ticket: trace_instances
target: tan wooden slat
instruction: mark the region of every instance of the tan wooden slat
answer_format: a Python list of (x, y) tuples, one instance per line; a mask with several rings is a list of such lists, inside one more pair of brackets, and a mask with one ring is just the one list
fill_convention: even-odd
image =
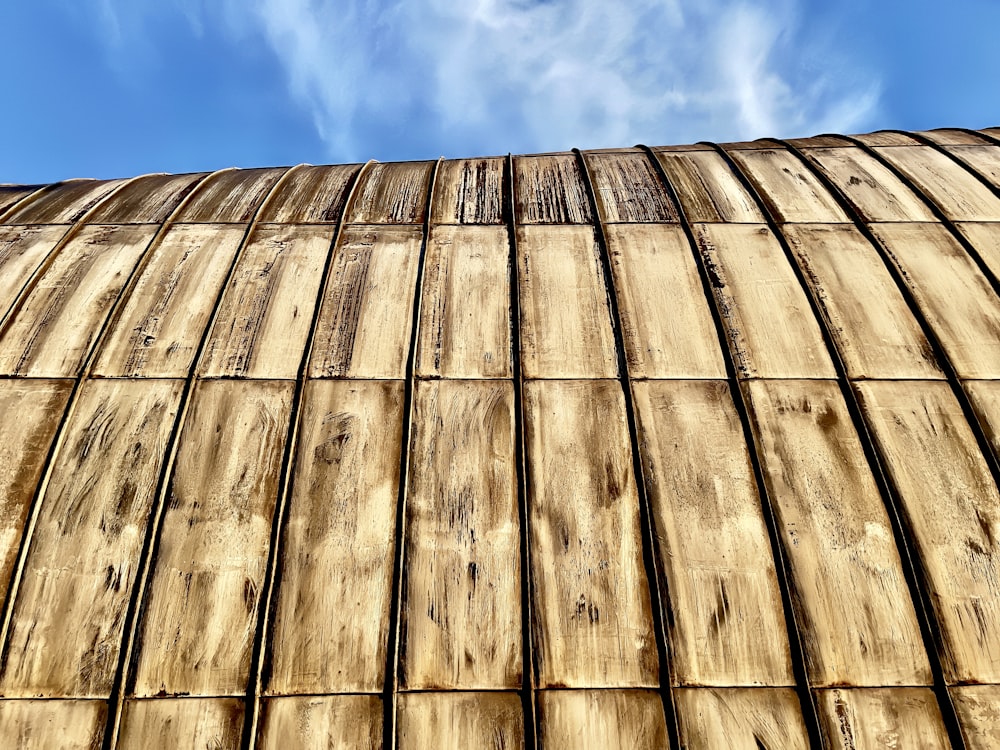
[[(946, 383), (906, 382), (870, 382), (857, 385), (862, 405), (903, 506), (907, 523), (921, 561), (920, 565), (942, 636), (942, 666), (946, 682), (1000, 682), (1000, 552), (996, 538), (1000, 523), (1000, 495), (955, 395)], [(996, 411), (987, 414), (991, 421), (1000, 416)]]
[(1000, 301), (986, 278), (963, 248), (945, 228), (937, 224), (895, 224), (873, 224), (873, 231), (884, 243), (893, 261), (901, 271), (923, 313), (935, 332), (959, 376), (965, 378), (1000, 378)]
[(305, 167), (298, 169), (276, 191), (261, 212), (257, 220), (262, 223), (275, 222), (288, 224), (305, 223), (337, 223), (344, 208), (352, 181), (360, 168), (360, 164), (346, 165)]
[(4, 315), (16, 301), (19, 294), (32, 275), (70, 228), (65, 225), (49, 225), (47, 226), (0, 226), (0, 318)]
[(591, 227), (548, 227), (524, 226), (517, 228), (519, 289), (521, 308), (521, 350), (523, 374), (528, 378), (616, 377), (618, 371), (606, 290), (594, 233)]
[(190, 370), (205, 328), (209, 323), (216, 298), (244, 235), (244, 227), (239, 225), (220, 225), (189, 224), (171, 226), (138, 277), (116, 320), (112, 323), (93, 369), (96, 376), (184, 378)]
[(504, 165), (504, 158), (480, 158), (479, 159), (445, 160), (440, 163), (434, 191), (431, 221), (437, 224), (501, 224), (503, 220), (502, 210), (503, 198), (502, 184)]
[(791, 658), (774, 562), (742, 427), (726, 382), (649, 381), (633, 383), (645, 473), (659, 546), (660, 565), (667, 579), (669, 636), (673, 682), (680, 685), (794, 685)]
[(691, 750), (759, 750), (773, 748), (784, 750), (804, 750), (810, 746), (798, 696), (791, 688), (732, 688), (728, 689), (686, 688), (674, 692), (681, 747)]
[(73, 181), (51, 186), (45, 193), (7, 218), (4, 224), (73, 224), (116, 188), (122, 185), (126, 180), (93, 181), (89, 180)]
[(791, 570), (793, 597), (807, 661), (807, 671), (812, 685), (930, 685), (930, 670), (886, 510), (837, 383), (825, 381), (753, 381), (747, 384), (753, 425), (762, 456), (764, 474)]
[(658, 685), (658, 663), (648, 586), (642, 564), (637, 490), (633, 473), (623, 394), (617, 381), (536, 381), (525, 384), (525, 409), (529, 520), (533, 587), (534, 636), (539, 687), (648, 687)]
[(417, 383), (409, 464), (400, 680), (405, 689), (486, 689), (519, 688), (522, 679), (519, 513), (515, 488), (514, 423), (514, 390), (510, 382), (468, 381), (426, 381)]
[(994, 750), (1000, 746), (1000, 686), (969, 686), (952, 688), (950, 692), (958, 717), (962, 735), (966, 745), (966, 750)]
[(95, 224), (156, 223), (163, 222), (189, 193), (193, 191), (205, 174), (186, 174), (184, 175), (148, 175), (132, 182), (116, 193), (113, 199), (97, 208), (93, 214), (88, 217), (88, 223)]
[(209, 338), (201, 372), (204, 377), (233, 377), (294, 379), (298, 373), (312, 322), (315, 303), (334, 233), (333, 225), (301, 225), (287, 224), (258, 227), (240, 258), (221, 302), (219, 313)]
[(117, 750), (144, 750), (154, 748), (204, 748), (212, 750), (236, 750), (240, 747), (244, 709), (242, 700), (231, 698), (195, 699), (178, 699), (160, 698), (151, 700), (129, 700), (125, 704), (120, 734), (117, 745)]
[(125, 225), (114, 227), (97, 226), (84, 228), (63, 248), (31, 292), (0, 338), (0, 373), (34, 377), (66, 377), (75, 375), (83, 362), (114, 301), (157, 229), (152, 225)]
[(64, 750), (97, 750), (101, 749), (107, 713), (107, 703), (99, 701), (0, 700), (0, 746), (18, 750), (50, 750), (55, 747)]
[(345, 218), (347, 222), (365, 224), (423, 224), (426, 214), (427, 192), (429, 188), (429, 179), (434, 167), (434, 162), (425, 161), (421, 162), (402, 162), (373, 164), (364, 173)]
[(983, 145), (981, 146), (956, 146), (945, 149), (950, 153), (972, 167), (996, 186), (1000, 187), (1000, 147), (993, 145)]
[(868, 688), (864, 689), (842, 689), (817, 691), (817, 701), (824, 746), (834, 750), (893, 750), (905, 748), (919, 748), (923, 750), (952, 748), (937, 701), (932, 691), (926, 688)]
[(272, 636), (272, 668), (267, 690), (271, 694), (289, 694), (345, 692), (379, 692), (383, 689), (391, 589), (403, 411), (403, 384), (399, 382), (313, 381), (305, 389), (299, 442), (281, 557)]
[(877, 251), (859, 230), (851, 225), (796, 224), (784, 226), (784, 233), (823, 316), (850, 378), (937, 379), (945, 377), (936, 361), (932, 348), (903, 296)]
[(401, 378), (405, 373), (405, 364), (411, 333), (414, 291), (423, 232), (419, 226), (353, 226), (345, 228), (336, 248), (317, 326), (310, 370), (310, 377), (346, 377)]
[(524, 717), (519, 695), (512, 693), (476, 693), (440, 692), (403, 694), (398, 695), (398, 710), (397, 745), (402, 750), (519, 750), (524, 748)]
[(198, 384), (181, 438), (165, 516), (141, 624), (134, 692), (138, 697), (161, 694), (215, 695), (241, 693), (245, 689), (261, 588), (265, 571), (282, 451), (288, 427), (292, 384), (255, 381), (209, 381)]
[(212, 176), (174, 218), (176, 222), (207, 223), (245, 223), (250, 221), (258, 207), (275, 184), (287, 170), (283, 168), (267, 168), (223, 171)]
[(82, 388), (44, 496), (16, 598), (0, 676), (0, 693), (8, 697), (51, 697), (108, 698), (112, 688), (127, 609), (171, 431), (179, 406), (182, 384), (177, 381), (114, 381), (90, 381)]
[(516, 220), (523, 224), (543, 224), (547, 223), (564, 224), (589, 224), (592, 220), (590, 205), (586, 190), (575, 155), (566, 153), (550, 155), (514, 157), (515, 207)]
[(933, 129), (935, 130), (918, 131), (919, 134), (939, 145), (945, 146), (964, 145), (980, 145), (988, 143), (983, 137), (973, 132), (954, 129)]
[(652, 149), (655, 153), (664, 152), (677, 152), (700, 151), (712, 151), (713, 147), (706, 143), (699, 143), (697, 144), (684, 144), (665, 146), (661, 146), (653, 147)]
[(431, 230), (425, 263), (416, 368), (417, 377), (476, 378), (509, 378), (512, 374), (510, 339), (509, 240), (505, 227), (483, 226), (436, 226)]
[(694, 229), (700, 252), (709, 273), (713, 294), (727, 330), (727, 337), (738, 375), (742, 378), (834, 378), (836, 373), (808, 299), (778, 241), (766, 226), (743, 224), (697, 224)]
[(1000, 278), (1000, 222), (962, 222), (955, 225), (964, 238), (969, 241), (978, 253), (988, 269), (996, 278)]
[(679, 221), (677, 212), (661, 183), (653, 166), (643, 152), (627, 152), (623, 153), (587, 153), (585, 159), (595, 190), (598, 207), (602, 222), (675, 222)]
[(844, 136), (834, 135), (828, 135), (803, 138), (786, 139), (787, 144), (799, 149), (841, 147), (849, 146), (850, 144)]
[(657, 692), (645, 690), (556, 690), (539, 692), (538, 698), (540, 745), (547, 750), (606, 750), (610, 748), (626, 748), (630, 750), (662, 750), (669, 746), (662, 702)]
[(691, 152), (660, 152), (656, 156), (672, 183), (689, 221), (696, 222), (762, 223), (766, 220), (753, 198), (730, 168), (721, 155), (713, 151), (695, 151)]
[(334, 695), (317, 697), (288, 697), (267, 699), (263, 702), (261, 725), (257, 746), (258, 750), (383, 750), (382, 728), (383, 708), (378, 695)]
[(636, 378), (726, 378), (726, 372), (718, 337), (687, 237), (680, 226), (662, 225), (607, 225), (606, 234), (619, 306), (623, 336), (630, 375)]
[(1000, 381), (966, 381), (964, 385), (965, 391), (969, 396), (977, 415), (978, 420), (992, 446), (995, 453), (1000, 457)]
[(844, 223), (851, 220), (821, 183), (793, 153), (784, 149), (735, 150), (730, 155), (755, 185), (761, 196), (780, 222)]
[(41, 189), (43, 185), (22, 186), (20, 185), (0, 185), (0, 217), (5, 212), (13, 207), (16, 203)]
[(876, 133), (864, 134), (854, 136), (857, 140), (871, 147), (885, 147), (908, 146), (919, 145), (920, 142), (914, 138), (904, 133), (898, 132), (874, 132)]

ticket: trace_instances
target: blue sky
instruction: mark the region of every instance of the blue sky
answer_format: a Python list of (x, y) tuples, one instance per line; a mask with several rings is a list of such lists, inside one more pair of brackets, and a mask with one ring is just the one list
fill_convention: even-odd
[(867, 131), (881, 128), (982, 127), (1000, 124), (999, 52), (1000, 4), (997, 0), (838, 0), (416, 0), (9, 0), (0, 7), (0, 49), (7, 101), (0, 124), (0, 182), (31, 183), (81, 176), (105, 178), (152, 172), (202, 171), (224, 167), (451, 157), (634, 145)]

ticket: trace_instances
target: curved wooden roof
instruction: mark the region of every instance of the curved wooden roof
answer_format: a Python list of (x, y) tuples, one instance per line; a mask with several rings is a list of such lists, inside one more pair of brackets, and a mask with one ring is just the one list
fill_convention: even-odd
[(0, 624), (0, 747), (25, 747), (663, 748), (1000, 747), (1000, 131), (941, 131), (425, 162), (263, 169), (0, 188), (0, 583), (6, 592)]

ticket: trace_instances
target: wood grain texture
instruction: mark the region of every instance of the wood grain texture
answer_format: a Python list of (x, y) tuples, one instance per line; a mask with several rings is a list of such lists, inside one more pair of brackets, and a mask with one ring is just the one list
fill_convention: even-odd
[(933, 350), (902, 294), (877, 251), (859, 230), (851, 225), (796, 224), (784, 226), (784, 234), (823, 317), (850, 379), (943, 379), (944, 375), (936, 361)]
[(445, 692), (399, 694), (398, 702), (397, 746), (402, 750), (520, 750), (524, 748), (524, 718), (520, 696), (515, 693), (478, 693)]
[(816, 697), (824, 746), (834, 750), (895, 750), (899, 748), (920, 748), (924, 750), (952, 748), (933, 691), (925, 688), (870, 688), (866, 689), (842, 689), (817, 691)]
[(981, 145), (987, 143), (986, 139), (976, 133), (962, 130), (945, 128), (922, 131), (916, 133), (939, 145), (945, 146), (962, 145)]
[(198, 384), (181, 437), (156, 556), (140, 624), (134, 694), (140, 697), (161, 694), (213, 695), (241, 693), (245, 690), (277, 492), (282, 451), (287, 432), (292, 391), (292, 384), (259, 381), (209, 381)]
[(1000, 147), (993, 145), (983, 145), (981, 146), (954, 146), (946, 149), (949, 153), (957, 157), (963, 162), (971, 167), (996, 187), (1000, 187)]
[(270, 698), (262, 701), (260, 729), (256, 746), (260, 750), (383, 750), (382, 728), (383, 708), (379, 695), (332, 695), (324, 696)]
[(130, 700), (125, 703), (117, 750), (144, 750), (148, 748), (204, 748), (208, 750), (236, 750), (240, 747), (243, 719), (243, 701), (234, 698), (182, 699), (159, 698), (152, 700)]
[(321, 223), (337, 223), (346, 204), (350, 187), (357, 173), (361, 169), (360, 165), (315, 166), (300, 168), (277, 188), (273, 196), (263, 208), (258, 218), (261, 223), (274, 222), (288, 224)]
[[(43, 185), (0, 185), (0, 216), (11, 209), (20, 201), (26, 198), (44, 187)], [(7, 222), (0, 222), (1, 225)]]
[(617, 363), (606, 288), (593, 229), (589, 227), (547, 227), (525, 226), (517, 228), (519, 289), (521, 312), (520, 338), (523, 375), (527, 378), (596, 378), (617, 376)]
[(122, 185), (126, 180), (95, 181), (91, 180), (73, 180), (52, 185), (41, 195), (6, 218), (4, 224), (72, 224), (76, 222), (114, 190)]
[(7, 697), (107, 698), (112, 690), (127, 609), (171, 431), (179, 406), (182, 384), (176, 381), (113, 381), (90, 381), (81, 389), (42, 502), (16, 597), (0, 675), (0, 693)]
[(278, 576), (267, 687), (269, 694), (308, 694), (342, 692), (380, 692), (383, 688), (392, 576), (403, 410), (403, 384), (399, 382), (316, 381), (308, 383), (304, 393), (302, 422)]
[(148, 175), (130, 183), (117, 193), (112, 200), (98, 207), (88, 219), (88, 223), (97, 224), (161, 223), (168, 217), (187, 195), (191, 194), (205, 173), (178, 175)]
[(333, 226), (284, 224), (258, 227), (240, 258), (221, 301), (217, 319), (210, 334), (200, 370), (203, 377), (229, 377), (275, 379), (294, 379), (299, 371), (311, 326), (318, 293), (334, 233)]
[(958, 717), (962, 735), (967, 750), (993, 750), (1000, 745), (1000, 686), (965, 686), (953, 688), (949, 691)]
[(664, 613), (670, 642), (672, 680), (675, 685), (794, 685), (791, 657), (775, 567), (761, 505), (739, 418), (726, 382), (649, 381), (633, 384), (645, 476), (658, 540), (660, 564), (667, 581), (668, 612)]
[(310, 369), (310, 377), (401, 378), (405, 376), (405, 365), (411, 334), (415, 286), (423, 235), (419, 226), (354, 226), (345, 228), (336, 248), (316, 330)]
[(431, 213), (431, 221), (436, 224), (503, 224), (503, 186), (504, 158), (480, 158), (478, 159), (444, 160), (440, 164), (436, 180)]
[(995, 454), (1000, 456), (1000, 381), (966, 381), (963, 385), (976, 413), (977, 419), (992, 447)]
[(244, 234), (244, 227), (239, 225), (188, 224), (172, 226), (154, 250), (149, 261), (141, 271), (117, 318), (111, 324), (92, 372), (99, 376), (184, 378), (189, 373), (205, 329), (209, 324), (213, 307)]
[(418, 162), (374, 163), (363, 174), (351, 205), (347, 207), (346, 222), (364, 224), (422, 224), (425, 219), (429, 182), (435, 162)]
[(852, 144), (843, 136), (839, 135), (824, 135), (811, 137), (786, 139), (786, 142), (792, 146), (801, 149), (816, 148), (848, 147)]
[(631, 750), (661, 750), (669, 746), (662, 702), (657, 692), (646, 690), (555, 690), (538, 693), (538, 729), (542, 747), (548, 750), (605, 750), (609, 748), (627, 748)]
[(658, 664), (648, 586), (642, 562), (638, 503), (622, 389), (617, 381), (537, 381), (526, 383), (524, 397), (531, 560), (535, 655), (539, 687), (656, 687)]
[(811, 686), (930, 685), (930, 670), (886, 510), (837, 383), (820, 381), (752, 381), (745, 387), (751, 404), (751, 418), (762, 461), (764, 476), (791, 571), (793, 600), (805, 652)]
[(227, 170), (213, 174), (199, 189), (197, 193), (173, 219), (180, 223), (247, 223), (252, 219), (259, 206), (274, 186), (287, 170), (286, 168), (267, 168), (263, 169)]
[(70, 240), (41, 277), (0, 337), (0, 374), (34, 377), (73, 377), (82, 365), (113, 303), (154, 234), (156, 227), (152, 225), (125, 225), (114, 227), (86, 227)]
[(907, 134), (899, 132), (882, 131), (866, 134), (862, 134), (854, 136), (858, 141), (872, 147), (883, 147), (910, 146), (919, 145), (919, 141)]
[(512, 373), (510, 324), (509, 240), (506, 228), (498, 226), (436, 226), (431, 231), (426, 253), (415, 370), (418, 377), (473, 378), (510, 378)]
[(605, 230), (618, 302), (623, 336), (630, 375), (635, 378), (726, 378), (726, 372), (718, 337), (689, 241), (680, 226), (660, 225), (608, 225)]
[(64, 750), (99, 750), (102, 744), (107, 714), (107, 704), (102, 701), (9, 700), (0, 700), (0, 746), (18, 750), (50, 750), (55, 747)]
[(623, 153), (586, 153), (585, 160), (594, 188), (601, 220), (608, 223), (621, 222), (637, 223), (642, 222), (679, 222), (678, 214), (660, 181), (653, 166), (643, 152), (627, 152)]
[(742, 378), (835, 378), (836, 373), (807, 297), (778, 241), (765, 225), (743, 225), (699, 224), (693, 227), (701, 256), (709, 274), (712, 290), (726, 330), (728, 342), (738, 376)]
[(798, 694), (791, 688), (688, 688), (675, 691), (674, 695), (677, 713), (680, 746), (686, 750), (804, 750), (810, 746)]
[(47, 226), (0, 226), (0, 319), (13, 306), (24, 286), (65, 235), (69, 227), (64, 225), (51, 225)]
[(873, 231), (884, 244), (892, 261), (899, 268), (919, 307), (931, 326), (959, 376), (965, 378), (1000, 378), (1000, 301), (986, 278), (967, 253), (944, 227), (936, 224), (893, 224), (873, 224)]
[(693, 151), (689, 152), (658, 152), (657, 158), (674, 187), (688, 220), (694, 222), (764, 223), (765, 218), (754, 200), (721, 155), (714, 151)]
[(514, 389), (509, 382), (467, 381), (433, 381), (417, 383), (410, 445), (402, 622), (400, 680), (405, 689), (519, 689), (522, 676), (521, 630), (520, 529), (514, 460)]
[(974, 248), (981, 258), (986, 267), (995, 279), (1000, 279), (1000, 222), (962, 222), (955, 225), (961, 234)]
[[(954, 393), (946, 383), (920, 383), (870, 382), (857, 385), (862, 406), (902, 504), (905, 520), (920, 560), (920, 566), (943, 640), (941, 660), (946, 682), (1000, 683), (1000, 518), (1000, 494)], [(994, 419), (1000, 415), (995, 411), (988, 415)]]
[(515, 213), (516, 221), (521, 224), (589, 224), (593, 220), (586, 188), (579, 170), (579, 165), (574, 154), (565, 153), (542, 156), (514, 157)]

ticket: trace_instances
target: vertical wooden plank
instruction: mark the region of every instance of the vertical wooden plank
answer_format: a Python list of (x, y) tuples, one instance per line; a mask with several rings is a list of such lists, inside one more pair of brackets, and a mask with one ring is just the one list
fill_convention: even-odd
[(46, 226), (0, 226), (0, 318), (4, 315), (15, 302), (24, 285), (40, 265), (56, 246), (69, 229), (68, 225), (50, 225)]
[(426, 253), (420, 321), (415, 370), (418, 377), (473, 378), (511, 378), (509, 282), (509, 243), (505, 227), (451, 226), (432, 227)]
[(551, 227), (523, 226), (517, 228), (519, 285), (521, 309), (521, 350), (523, 374), (527, 378), (617, 378), (617, 363), (606, 290), (594, 233), (591, 227)]
[(276, 498), (283, 445), (288, 429), (292, 384), (256, 381), (209, 381), (198, 384), (181, 438), (156, 557), (140, 625), (134, 694), (141, 697), (162, 694), (211, 695), (241, 693), (245, 688)]
[(83, 228), (57, 256), (26, 299), (0, 338), (0, 374), (34, 377), (73, 377), (82, 364), (116, 297), (155, 233), (156, 227), (151, 225), (124, 225), (112, 227), (96, 226)]
[(251, 220), (258, 207), (276, 183), (288, 169), (284, 168), (266, 168), (262, 169), (230, 170), (216, 173), (199, 189), (197, 194), (173, 219), (179, 223), (246, 223)]
[(332, 695), (323, 696), (271, 698), (263, 700), (261, 726), (257, 746), (258, 750), (383, 750), (382, 728), (383, 708), (379, 695)]
[(1000, 524), (1000, 494), (957, 399), (948, 384), (935, 382), (867, 382), (857, 384), (860, 400), (893, 483), (901, 500), (907, 524), (920, 558), (920, 566), (942, 636), (942, 668), (947, 682), (1000, 683), (1000, 550), (996, 541)]
[(792, 152), (784, 149), (734, 150), (729, 154), (745, 173), (779, 222), (838, 223), (849, 223), (850, 219), (834, 198)]
[(948, 737), (937, 701), (932, 691), (926, 688), (872, 688), (866, 689), (842, 689), (817, 691), (817, 701), (824, 746), (834, 750), (894, 750), (898, 748), (945, 749), (952, 747)]
[(966, 745), (966, 750), (992, 750), (1000, 745), (1000, 686), (964, 686), (952, 688), (950, 692), (959, 720), (962, 735)]
[(434, 161), (417, 162), (374, 163), (364, 173), (351, 205), (345, 218), (346, 222), (364, 224), (422, 224), (425, 219), (430, 176), (434, 166)]
[(258, 217), (258, 223), (275, 222), (285, 224), (320, 223), (337, 223), (345, 205), (353, 179), (360, 169), (360, 164), (344, 165), (303, 167), (296, 170), (275, 192)]
[(721, 156), (715, 150), (685, 152), (657, 152), (657, 158), (674, 187), (688, 220), (694, 222), (764, 223), (765, 219), (756, 202)]
[(669, 600), (668, 632), (673, 682), (677, 685), (795, 685), (776, 571), (749, 455), (731, 393), (725, 382), (650, 381), (633, 383), (643, 462)]
[(524, 746), (524, 718), (520, 697), (514, 693), (478, 693), (440, 692), (402, 694), (398, 696), (399, 705), (397, 743), (400, 750), (522, 750)]
[(435, 182), (431, 220), (435, 224), (503, 224), (502, 208), (503, 198), (502, 185), (504, 158), (479, 158), (458, 160), (443, 160), (440, 164)]
[(414, 290), (423, 235), (420, 226), (352, 226), (344, 229), (335, 252), (318, 322), (310, 368), (310, 377), (403, 378), (411, 333)]
[(171, 430), (178, 410), (182, 384), (176, 381), (114, 381), (90, 381), (82, 388), (44, 496), (16, 598), (0, 676), (0, 692), (7, 697), (109, 697), (117, 665), (126, 612)]
[(592, 220), (590, 205), (575, 154), (569, 153), (551, 155), (515, 157), (513, 161), (515, 190), (514, 200), (516, 221), (520, 224), (590, 224)]
[(959, 146), (946, 149), (951, 154), (958, 157), (961, 161), (970, 166), (982, 175), (995, 186), (1000, 187), (1000, 147), (993, 145), (984, 145), (980, 146)]
[(666, 193), (654, 168), (643, 152), (614, 153), (587, 153), (584, 157), (593, 182), (601, 220), (608, 223), (621, 222), (678, 222), (677, 212)]
[(972, 245), (978, 253), (988, 269), (996, 278), (1000, 278), (1000, 223), (986, 222), (963, 222), (956, 225), (959, 231)]
[(125, 180), (96, 181), (92, 180), (73, 180), (50, 186), (42, 195), (6, 218), (4, 224), (74, 224), (103, 199), (122, 184)]
[(234, 698), (192, 699), (157, 698), (150, 700), (130, 700), (125, 703), (120, 734), (117, 745), (118, 750), (143, 750), (147, 748), (204, 748), (214, 750), (236, 750), (240, 747), (244, 708), (242, 700)]
[(270, 673), (265, 675), (268, 694), (315, 694), (339, 692), (379, 692), (383, 689), (399, 475), (399, 447), (402, 433), (403, 386), (401, 382), (312, 381), (306, 385), (295, 469), (278, 574), (272, 635)]
[(203, 377), (237, 377), (271, 379), (294, 379), (297, 375), (312, 322), (315, 302), (334, 235), (334, 227), (330, 225), (289, 225), (259, 226), (240, 258), (221, 301), (218, 316), (209, 338), (201, 372)]
[(800, 627), (811, 685), (930, 685), (930, 670), (886, 510), (837, 383), (825, 381), (752, 381), (746, 385), (752, 407), (751, 417), (763, 464), (764, 475), (791, 570), (793, 599)]
[(662, 750), (669, 746), (662, 701), (656, 692), (645, 690), (555, 690), (539, 692), (538, 696), (539, 730), (542, 747), (547, 749), (602, 750), (609, 748), (628, 748), (632, 750)]
[(466, 381), (426, 381), (417, 383), (411, 440), (408, 485), (400, 680), (405, 689), (519, 689), (522, 679), (519, 532), (514, 459), (514, 392), (510, 382)]
[(996, 454), (1000, 456), (1000, 381), (966, 381), (963, 385), (976, 412), (978, 421)]
[(788, 688), (732, 688), (726, 689), (688, 688), (675, 691), (675, 697), (681, 746), (687, 750), (765, 750), (771, 748), (786, 750), (804, 750), (810, 746), (799, 699), (795, 690)]
[(537, 381), (524, 384), (528, 494), (536, 656), (539, 687), (657, 687), (658, 662), (649, 594), (642, 562), (638, 503), (623, 395), (618, 381)]
[(88, 223), (98, 224), (150, 223), (157, 224), (163, 222), (190, 192), (195, 189), (199, 181), (206, 176), (201, 174), (167, 175), (148, 175), (131, 182), (116, 194), (112, 200), (98, 207), (88, 218)]
[(107, 714), (107, 704), (103, 701), (0, 700), (0, 746), (20, 750), (50, 750), (55, 747), (64, 750), (97, 750), (101, 748)]

